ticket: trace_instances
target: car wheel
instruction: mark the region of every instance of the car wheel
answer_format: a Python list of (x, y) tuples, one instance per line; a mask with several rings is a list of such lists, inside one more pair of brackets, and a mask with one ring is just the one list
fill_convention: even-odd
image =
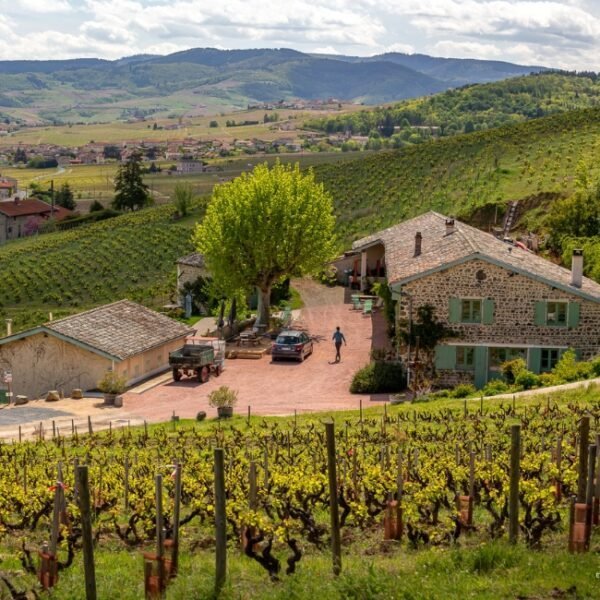
[(305, 358), (305, 356), (303, 352), (299, 355), (299, 362), (303, 362)]

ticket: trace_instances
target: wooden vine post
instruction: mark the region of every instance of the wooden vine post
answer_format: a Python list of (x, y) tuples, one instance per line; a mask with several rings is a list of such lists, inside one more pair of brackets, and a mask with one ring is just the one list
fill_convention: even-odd
[(77, 484), (78, 495), (77, 496), (78, 504), (81, 516), (82, 541), (86, 600), (96, 600), (96, 584), (93, 548), (92, 521), (88, 474), (88, 469), (87, 465), (75, 466), (75, 480)]
[(521, 446), (520, 431), (520, 425), (511, 425), (511, 443), (510, 466), (509, 514), (509, 543), (516, 544), (518, 536), (519, 526), (519, 487)]
[(557, 441), (555, 461), (558, 474), (557, 478), (555, 480), (555, 497), (557, 503), (561, 501), (562, 497), (562, 481), (561, 474), (562, 452), (562, 438), (560, 435)]
[(397, 457), (397, 465), (396, 498), (388, 498), (386, 508), (384, 515), (384, 541), (394, 540), (398, 541), (402, 539), (403, 530), (403, 521), (401, 501), (403, 492), (403, 485), (404, 483), (402, 465), (402, 453), (399, 449)]
[(338, 498), (336, 460), (335, 429), (333, 421), (325, 423), (326, 433), (326, 440), (329, 487), (330, 503), (331, 537), (333, 565), (333, 572), (337, 577), (341, 572), (342, 565), (341, 558), (341, 545), (339, 515), (338, 504)]
[[(249, 467), (248, 481), (249, 485), (248, 504), (249, 509), (253, 511), (257, 509), (257, 467), (255, 461), (251, 461)], [(254, 527), (247, 525), (242, 527), (241, 534), (241, 547), (243, 552), (245, 552), (246, 546), (255, 534)]]
[(221, 448), (215, 448), (214, 453), (215, 496), (215, 527), (216, 549), (215, 596), (218, 598), (224, 586), (226, 579), (227, 557), (226, 515), (225, 494), (224, 457), (224, 450)]
[(588, 449), (589, 441), (590, 419), (588, 415), (582, 417), (579, 427), (579, 459), (578, 476), (577, 499), (578, 503), (584, 503), (586, 499), (587, 478), (588, 464)]
[(470, 529), (473, 525), (474, 486), (475, 460), (475, 451), (469, 451), (469, 474), (468, 495), (462, 495), (457, 497), (457, 506), (460, 524)]
[(39, 581), (45, 591), (55, 586), (58, 580), (58, 562), (57, 555), (58, 541), (60, 530), (61, 514), (64, 508), (64, 486), (62, 472), (62, 465), (59, 461), (57, 469), (57, 478), (56, 482), (52, 488), (54, 492), (54, 499), (51, 532), (50, 544), (43, 544), (40, 554), (40, 566), (38, 576)]
[[(172, 539), (168, 541), (171, 548), (171, 558), (169, 564), (169, 570), (168, 574), (170, 578), (174, 578), (177, 574), (178, 570), (179, 544), (180, 515), (181, 511), (182, 477), (182, 467), (178, 460), (175, 464), (174, 478), (175, 477), (174, 501), (173, 512), (173, 532)], [(167, 545), (167, 540), (164, 544)]]
[(162, 475), (156, 474), (155, 479), (156, 530), (156, 554), (144, 553), (144, 579), (145, 597), (149, 600), (163, 599), (165, 595), (166, 583), (164, 557), (164, 541), (162, 494), (163, 486)]

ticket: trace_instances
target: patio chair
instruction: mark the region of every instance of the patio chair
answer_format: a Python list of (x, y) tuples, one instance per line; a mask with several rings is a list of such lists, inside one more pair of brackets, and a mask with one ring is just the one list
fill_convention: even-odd
[(372, 313), (373, 309), (373, 301), (371, 300), (365, 300), (365, 301), (363, 309), (363, 315), (367, 315)]
[(356, 310), (360, 310), (362, 309), (362, 305), (358, 296), (354, 297), (352, 297), (353, 309)]

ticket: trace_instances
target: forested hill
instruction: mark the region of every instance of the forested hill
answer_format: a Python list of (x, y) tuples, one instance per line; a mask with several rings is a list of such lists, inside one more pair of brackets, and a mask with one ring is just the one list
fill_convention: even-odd
[(445, 59), (430, 57), (389, 54), (367, 58), (311, 55), (288, 49), (219, 50), (211, 48), (197, 48), (162, 56), (142, 55), (116, 60), (81, 59), (52, 61), (0, 61), (0, 110), (3, 118), (37, 117), (40, 122), (106, 121), (107, 106), (138, 107), (154, 114), (216, 105), (220, 111), (228, 107), (244, 107), (249, 103), (262, 102), (271, 103), (283, 99), (337, 99), (372, 104), (395, 101), (438, 92), (468, 82), (496, 80), (544, 68), (517, 65), (483, 60)]
[(501, 220), (507, 201), (524, 200), (524, 207), (538, 206), (539, 213), (532, 211), (529, 215), (531, 229), (536, 229), (548, 204), (572, 193), (578, 166), (586, 165), (592, 178), (600, 177), (600, 107), (575, 111), (474, 133), (459, 135), (387, 152), (367, 153), (354, 161), (320, 166), (315, 169), (316, 176), (334, 196), (340, 235), (346, 245), (355, 239), (432, 209), (447, 214), (468, 217), (479, 211), (484, 215), (477, 224), (484, 228), (494, 224), (494, 217)]
[(410, 129), (426, 126), (435, 128), (432, 135), (449, 135), (487, 129), (577, 109), (600, 105), (600, 76), (594, 73), (542, 72), (491, 83), (471, 85), (443, 92), (435, 95), (401, 102), (388, 107), (379, 107), (333, 118), (314, 120), (307, 123), (308, 127), (331, 132), (346, 132), (363, 135), (399, 136), (394, 140), (398, 146), (407, 141), (418, 142), (424, 136), (415, 136), (415, 131)]

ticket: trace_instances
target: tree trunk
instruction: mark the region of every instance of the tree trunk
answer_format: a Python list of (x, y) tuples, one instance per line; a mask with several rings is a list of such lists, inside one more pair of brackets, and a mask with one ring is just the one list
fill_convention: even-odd
[(263, 325), (268, 328), (270, 319), (270, 304), (271, 286), (269, 286), (265, 289), (261, 288), (257, 288), (258, 298), (257, 316), (257, 320), (256, 325)]

